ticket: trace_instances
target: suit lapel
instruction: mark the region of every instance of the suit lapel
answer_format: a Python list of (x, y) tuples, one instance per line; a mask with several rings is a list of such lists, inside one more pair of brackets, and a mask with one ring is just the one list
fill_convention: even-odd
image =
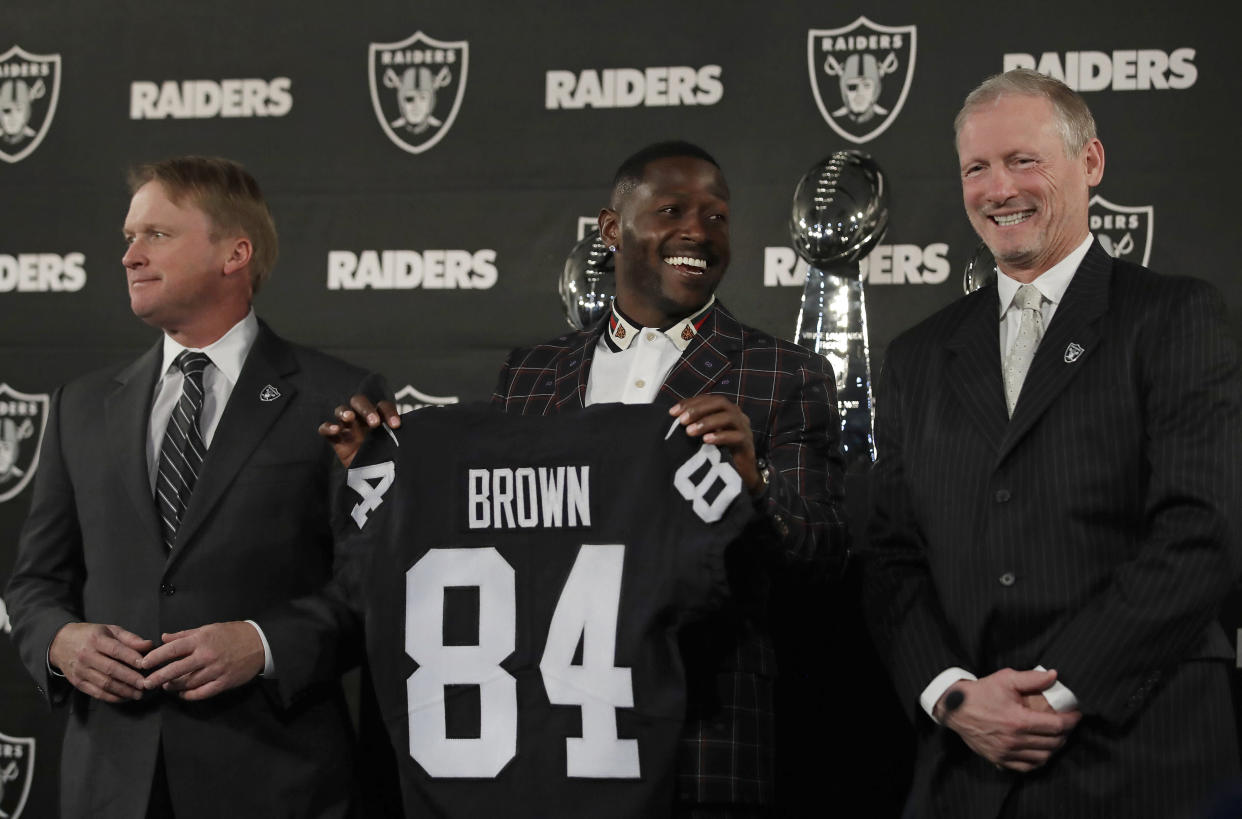
[(224, 409), (178, 532), (173, 555), (175, 559), (207, 518), (248, 458), (293, 399), (298, 389), (287, 379), (299, 369), (289, 347), (261, 322), (259, 335), (246, 359), (236, 384)]
[(1077, 376), (1097, 345), (1100, 333), (1099, 320), (1107, 309), (1112, 258), (1094, 241), (1074, 276), (1041, 341), (1024, 382), (1014, 414), (1005, 432), (998, 458), (1003, 458), (1042, 415), (1057, 397)]
[(590, 368), (596, 347), (607, 323), (607, 315), (602, 322), (590, 333), (580, 337), (582, 341), (576, 346), (567, 348), (564, 354), (557, 360), (554, 388), (553, 406), (549, 407), (547, 414), (551, 412), (570, 411), (584, 408)]
[(150, 474), (146, 459), (149, 419), (155, 383), (160, 374), (158, 370), (162, 359), (162, 340), (116, 376), (117, 387), (104, 401), (104, 425), (113, 461), (117, 466), (121, 481), (135, 508), (140, 525), (150, 536), (150, 543), (163, 554), (164, 548), (150, 484)]
[(1008, 419), (1003, 389), (999, 348), (999, 304), (994, 283), (973, 297), (975, 301), (946, 344), (950, 357), (946, 370), (949, 386), (957, 395), (964, 414), (980, 431), (994, 450), (1000, 446)]
[(724, 374), (732, 369), (732, 358), (742, 346), (742, 326), (719, 302), (701, 329), (691, 341), (666, 378), (657, 397), (657, 401), (671, 405), (682, 399), (707, 392)]

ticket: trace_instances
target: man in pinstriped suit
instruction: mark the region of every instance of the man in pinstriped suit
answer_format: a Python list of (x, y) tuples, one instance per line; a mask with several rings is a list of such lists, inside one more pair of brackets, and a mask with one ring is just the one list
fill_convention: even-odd
[(1239, 771), (1229, 690), (1230, 647), (1214, 615), (1238, 575), (1242, 410), (1236, 349), (1226, 330), (1220, 296), (1198, 280), (1162, 276), (1108, 255), (1088, 233), (1088, 191), (1103, 178), (1104, 152), (1085, 102), (1061, 82), (1021, 69), (990, 79), (969, 95), (955, 123), (966, 213), (998, 262), (998, 281), (949, 306), (892, 342), (878, 393), (877, 447), (866, 577), (871, 623), (904, 704), (916, 720), (920, 745), (908, 815), (966, 817), (1187, 816)]

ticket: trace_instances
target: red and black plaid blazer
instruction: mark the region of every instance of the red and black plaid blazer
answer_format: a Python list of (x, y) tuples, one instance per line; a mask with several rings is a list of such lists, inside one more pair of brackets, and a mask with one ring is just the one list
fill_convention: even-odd
[[(745, 533), (746, 548), (731, 550), (739, 556), (731, 571), (739, 606), (716, 619), (687, 628), (682, 640), (689, 686), (689, 710), (679, 759), (678, 796), (681, 802), (708, 805), (765, 805), (773, 803), (773, 750), (772, 689), (775, 667), (770, 640), (762, 624), (770, 569), (823, 573), (839, 570), (844, 563), (848, 536), (842, 508), (844, 482), (834, 376), (826, 360), (806, 349), (745, 326), (718, 303), (668, 375), (655, 401), (667, 405), (698, 394), (720, 394), (735, 402), (750, 419), (757, 456), (768, 459), (773, 473), (769, 491), (761, 501), (762, 515)], [(511, 413), (546, 415), (583, 409), (591, 362), (607, 318), (591, 330), (563, 335), (542, 344), (513, 351), (501, 372), (492, 402)]]

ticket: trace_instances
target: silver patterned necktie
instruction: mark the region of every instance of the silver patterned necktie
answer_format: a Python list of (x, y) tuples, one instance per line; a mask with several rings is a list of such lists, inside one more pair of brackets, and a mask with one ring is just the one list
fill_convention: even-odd
[(1031, 284), (1024, 284), (1018, 289), (1013, 302), (1021, 311), (1021, 318), (1016, 338), (1004, 363), (1003, 377), (1008, 413), (1012, 417), (1023, 383), (1043, 334), (1043, 320), (1041, 308), (1043, 297), (1039, 290)]
[(184, 373), (181, 395), (169, 419), (160, 453), (155, 500), (160, 514), (162, 534), (166, 547), (171, 550), (175, 542), (177, 531), (202, 465), (206, 448), (199, 429), (199, 423), (204, 398), (203, 373), (210, 360), (206, 354), (187, 350), (178, 355), (173, 363)]

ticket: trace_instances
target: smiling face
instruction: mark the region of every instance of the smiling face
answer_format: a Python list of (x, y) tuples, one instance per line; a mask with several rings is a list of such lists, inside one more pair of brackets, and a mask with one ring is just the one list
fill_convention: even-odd
[(975, 230), (992, 253), (1002, 271), (1020, 281), (1029, 282), (1068, 255), (1087, 237), (1089, 189), (1103, 178), (1104, 152), (1099, 139), (1091, 139), (1074, 156), (1068, 156), (1052, 103), (1042, 96), (1006, 95), (993, 100), (970, 112), (961, 125), (957, 140), (965, 208)]
[(213, 227), (208, 216), (187, 195), (178, 203), (173, 201), (159, 181), (150, 181), (133, 195), (123, 230), (128, 246), (122, 260), (126, 269), (132, 312), (148, 324), (160, 328), (189, 346), (204, 346), (220, 336), (210, 337), (222, 325), (221, 333), (246, 314), (237, 315), (239, 295), (248, 310), (249, 287), (245, 264), (249, 259), (249, 240), (244, 237), (213, 236)]
[(666, 327), (694, 313), (708, 301), (724, 274), (729, 261), (729, 190), (719, 169), (707, 161), (686, 155), (656, 159), (646, 166), (640, 185), (618, 197), (613, 209), (605, 209), (600, 216), (601, 234), (607, 244), (616, 246), (615, 263), (618, 305), (631, 319), (648, 327)]

